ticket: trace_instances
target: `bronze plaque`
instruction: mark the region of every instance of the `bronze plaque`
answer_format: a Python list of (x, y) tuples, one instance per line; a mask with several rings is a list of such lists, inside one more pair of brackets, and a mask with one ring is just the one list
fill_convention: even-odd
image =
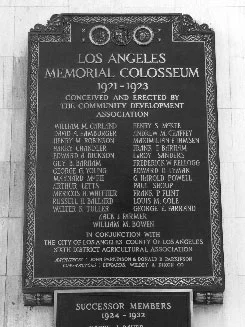
[(138, 290), (130, 290), (130, 292), (124, 292), (117, 290), (110, 292), (95, 292), (86, 290), (82, 291), (55, 291), (55, 319), (56, 327), (88, 327), (102, 326), (113, 327), (159, 327), (163, 326), (174, 327), (191, 327), (192, 305), (192, 292), (187, 290), (183, 291), (179, 290), (174, 291), (168, 290), (160, 292), (156, 291), (142, 292)]
[(178, 14), (158, 15), (95, 15), (63, 14), (53, 16), (46, 26), (37, 25), (29, 33), (28, 111), (27, 128), (25, 237), (24, 260), (24, 290), (25, 294), (52, 293), (54, 289), (93, 287), (109, 288), (122, 287), (191, 288), (198, 292), (223, 292), (224, 285), (217, 122), (214, 33), (206, 24), (198, 25), (190, 16)]

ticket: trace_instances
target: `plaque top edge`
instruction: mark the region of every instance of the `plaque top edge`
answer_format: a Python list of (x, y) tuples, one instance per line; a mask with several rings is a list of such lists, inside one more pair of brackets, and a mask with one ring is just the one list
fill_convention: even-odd
[(165, 289), (141, 289), (137, 288), (123, 289), (119, 288), (115, 289), (106, 288), (108, 289), (89, 289), (83, 288), (85, 289), (65, 289), (67, 290), (62, 289), (58, 290), (54, 290), (54, 294), (63, 293), (70, 293), (68, 294), (75, 293), (85, 293), (83, 294), (92, 293), (119, 293), (168, 293), (188, 293), (192, 294), (193, 293), (193, 289), (178, 289), (180, 288), (172, 289), (169, 288)]
[[(143, 14), (143, 13), (138, 14), (134, 13), (113, 14), (109, 14), (75, 13), (62, 13), (52, 15), (45, 25), (37, 23), (34, 27), (30, 29), (30, 34), (64, 34), (66, 29), (65, 28), (66, 25), (72, 22), (94, 23), (96, 19), (96, 23), (100, 21), (104, 23), (113, 23), (113, 22), (117, 24), (120, 19), (125, 23), (132, 23), (136, 24), (145, 20), (147, 23), (162, 22), (158, 19), (165, 18), (170, 18), (168, 20), (180, 25), (181, 30), (181, 34), (212, 34), (214, 33), (213, 29), (208, 26), (208, 24), (200, 24), (195, 21), (191, 16), (187, 14), (177, 13), (164, 13), (160, 14), (148, 13)], [(83, 21), (79, 21), (79, 17)]]

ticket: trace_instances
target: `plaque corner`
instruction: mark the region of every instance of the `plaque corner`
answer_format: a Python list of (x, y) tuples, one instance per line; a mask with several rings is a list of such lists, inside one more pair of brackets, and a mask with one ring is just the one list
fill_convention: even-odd
[(49, 34), (58, 33), (62, 33), (64, 25), (65, 21), (66, 23), (67, 18), (66, 14), (62, 13), (60, 14), (53, 14), (47, 22), (46, 24), (47, 25), (38, 23), (34, 25), (34, 27), (30, 29), (29, 33), (33, 34), (34, 33)]
[(201, 24), (194, 20), (191, 15), (187, 14), (182, 14), (181, 19), (182, 34), (214, 34), (214, 31), (208, 24), (204, 23)]
[(52, 306), (54, 301), (53, 300), (53, 294), (51, 293), (23, 293), (24, 306)]
[(223, 304), (223, 300), (224, 296), (223, 292), (195, 292), (194, 295), (194, 303), (197, 304), (204, 304), (208, 305), (215, 304)]

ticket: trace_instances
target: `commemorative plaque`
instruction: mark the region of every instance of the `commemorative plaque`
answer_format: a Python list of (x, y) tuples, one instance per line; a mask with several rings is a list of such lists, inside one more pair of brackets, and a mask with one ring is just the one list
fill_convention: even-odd
[(111, 292), (91, 292), (71, 291), (55, 291), (55, 317), (56, 327), (85, 327), (89, 326), (93, 327), (97, 326), (118, 327), (157, 327), (161, 326), (176, 327), (191, 327), (192, 303), (192, 292), (178, 290), (175, 292), (169, 290), (160, 292), (142, 292), (138, 290), (123, 293), (119, 290)]
[(190, 16), (179, 14), (157, 15), (94, 15), (64, 14), (52, 16), (46, 26), (38, 24), (29, 32), (28, 113), (27, 124), (26, 195), (23, 278), (24, 290), (26, 304), (52, 304), (53, 291), (57, 289), (82, 288), (189, 288), (194, 290), (194, 301), (208, 303), (221, 302), (224, 282), (220, 194), (217, 119), (214, 38), (214, 33), (206, 24), (198, 25)]

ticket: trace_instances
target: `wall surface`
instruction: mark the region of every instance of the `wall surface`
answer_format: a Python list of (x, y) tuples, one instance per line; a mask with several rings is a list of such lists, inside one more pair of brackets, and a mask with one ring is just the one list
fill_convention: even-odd
[(146, 13), (189, 13), (197, 22), (209, 24), (216, 32), (216, 47), (220, 151), (225, 264), (226, 276), (226, 291), (223, 305), (199, 306), (194, 307), (193, 327), (245, 327), (245, 199), (244, 195), (245, 175), (245, 60), (245, 0), (98, 0), (0, 0), (0, 162), (0, 327), (46, 327), (53, 326), (53, 307), (23, 307), (21, 284), (22, 237), (23, 223), (24, 173), (27, 62), (27, 32), (37, 23), (45, 24), (53, 13)]

